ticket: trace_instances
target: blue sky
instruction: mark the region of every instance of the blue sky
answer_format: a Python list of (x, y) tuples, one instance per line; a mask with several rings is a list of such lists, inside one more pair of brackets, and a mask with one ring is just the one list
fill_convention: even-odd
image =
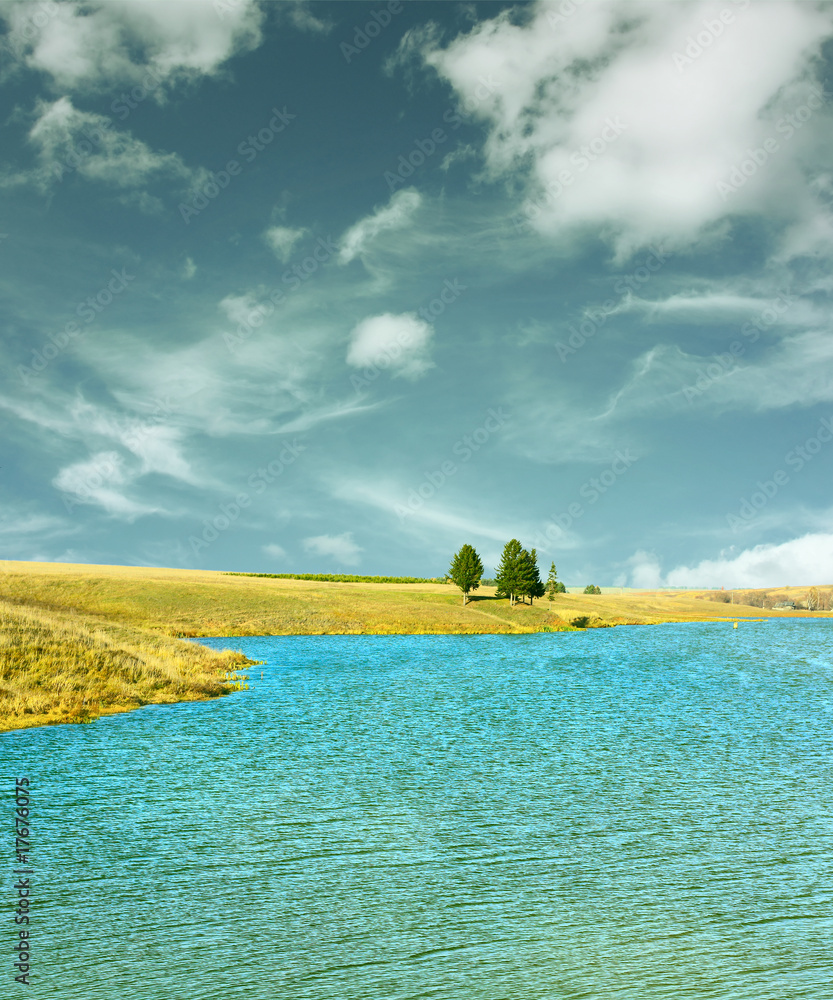
[(833, 6), (806, 2), (362, 3), (260, 3), (250, 0), (78, 3), (41, 0), (1, 6), (0, 325), (2, 332), (0, 558), (278, 572), (443, 573), (461, 543), (473, 543), (491, 573), (506, 540), (517, 537), (570, 585), (758, 586), (830, 582), (833, 572), (833, 343), (830, 332), (833, 195), (830, 62)]

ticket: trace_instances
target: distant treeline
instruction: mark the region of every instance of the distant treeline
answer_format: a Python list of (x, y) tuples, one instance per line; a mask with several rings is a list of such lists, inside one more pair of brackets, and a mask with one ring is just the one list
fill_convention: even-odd
[(331, 574), (302, 574), (280, 573), (252, 573), (226, 572), (224, 575), (285, 579), (293, 579), (324, 582), (359, 582), (409, 584), (438, 583), (444, 583), (446, 578), (423, 578), (388, 576), (374, 576)]

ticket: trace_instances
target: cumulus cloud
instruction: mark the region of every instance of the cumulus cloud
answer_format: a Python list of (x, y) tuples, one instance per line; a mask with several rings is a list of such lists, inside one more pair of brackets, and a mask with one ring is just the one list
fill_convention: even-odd
[(287, 555), (286, 551), (279, 545), (275, 543), (271, 543), (263, 546), (263, 552), (275, 559), (280, 560), (284, 560)]
[(397, 315), (387, 313), (363, 319), (353, 330), (346, 360), (349, 365), (359, 368), (379, 368), (388, 370), (394, 377), (403, 377), (410, 380), (418, 379), (434, 366), (429, 356), (430, 341), (433, 335), (433, 327), (413, 313)]
[(376, 237), (383, 232), (402, 228), (410, 223), (422, 200), (420, 195), (415, 189), (405, 189), (397, 192), (392, 196), (387, 206), (383, 207), (353, 225), (341, 236), (340, 245), (339, 262), (343, 264), (348, 263), (365, 252)]
[[(516, 10), (505, 10), (442, 47), (435, 31), (413, 33), (403, 42), (402, 57), (416, 54), (443, 77), (489, 130), (484, 150), (488, 172), (525, 192), (518, 219), (553, 237), (581, 230), (608, 238), (621, 258), (653, 240), (679, 246), (702, 239), (730, 215), (768, 211), (800, 227), (794, 241), (806, 249), (809, 221), (828, 213), (812, 191), (829, 169), (829, 113), (813, 75), (815, 58), (832, 28), (830, 7), (798, 3), (734, 4), (703, 2), (661, 4), (644, 0), (616, 0), (582, 5), (565, 18), (554, 4), (538, 2), (520, 19)], [(810, 128), (785, 116), (809, 112), (816, 124)], [(751, 150), (763, 150), (762, 160), (746, 165)], [(698, 56), (696, 40), (705, 32)]]
[(351, 532), (346, 532), (340, 535), (323, 535), (304, 538), (303, 543), (304, 550), (315, 555), (332, 557), (338, 562), (346, 566), (357, 565), (360, 561), (360, 553), (364, 550), (355, 543)]
[[(260, 44), (263, 10), (255, 0), (168, 0), (164, 3), (129, 0), (110, 2), (70, 3), (34, 0), (5, 5), (0, 15), (6, 22), (5, 53), (16, 63), (45, 74), (61, 91), (99, 91), (114, 85), (167, 84), (215, 74), (231, 56), (256, 48)], [(164, 87), (153, 92), (161, 100)]]
[(263, 235), (263, 239), (279, 260), (286, 263), (289, 259), (294, 247), (307, 231), (303, 228), (294, 228), (276, 225), (267, 229)]
[(694, 587), (759, 588), (773, 586), (817, 585), (829, 583), (833, 564), (833, 533), (811, 533), (780, 544), (763, 544), (736, 553), (733, 548), (721, 553), (717, 558), (704, 560), (694, 566), (678, 566), (667, 574), (666, 585), (673, 587)]

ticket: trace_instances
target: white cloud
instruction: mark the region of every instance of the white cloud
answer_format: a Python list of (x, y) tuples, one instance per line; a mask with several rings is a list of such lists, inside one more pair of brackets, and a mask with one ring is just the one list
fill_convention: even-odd
[(275, 254), (278, 259), (285, 263), (289, 260), (293, 249), (297, 242), (302, 238), (306, 231), (302, 228), (294, 228), (276, 225), (269, 228), (264, 232), (263, 237), (266, 243)]
[(702, 561), (694, 567), (678, 566), (667, 574), (666, 585), (673, 587), (700, 587), (753, 588), (829, 584), (833, 575), (833, 533), (821, 532), (806, 535), (780, 544), (763, 544), (735, 553), (734, 548), (722, 553), (715, 559)]
[(754, 361), (749, 361), (750, 347), (758, 339), (759, 331), (751, 327), (751, 338), (733, 338), (731, 342), (739, 346), (733, 355), (728, 349), (707, 357), (688, 354), (676, 347), (657, 345), (633, 362), (631, 375), (610, 400), (607, 408), (597, 419), (618, 419), (658, 407), (704, 408), (714, 415), (737, 409), (760, 412), (797, 406), (809, 406), (833, 401), (833, 342), (828, 331), (811, 331), (783, 338)]
[(231, 56), (257, 48), (260, 42), (263, 10), (255, 0), (167, 0), (163, 2), (124, 0), (118, 2), (48, 3), (34, 2), (7, 4), (1, 14), (8, 26), (5, 53), (28, 68), (48, 74), (56, 88), (65, 91), (97, 91), (116, 85), (140, 85), (162, 100), (163, 85), (215, 74)]
[(223, 489), (225, 484), (209, 475), (198, 475), (184, 455), (184, 433), (177, 404), (144, 398), (143, 403), (150, 408), (146, 416), (122, 412), (116, 415), (104, 407), (90, 403), (80, 396), (68, 397), (53, 389), (42, 397), (24, 401), (0, 398), (0, 406), (19, 418), (65, 439), (77, 441), (90, 450), (92, 458), (64, 467), (52, 483), (65, 493), (73, 495), (77, 503), (96, 503), (118, 516), (132, 518), (141, 514), (158, 512), (160, 508), (132, 501), (124, 495), (145, 475), (161, 475), (200, 489), (210, 488)]
[(333, 22), (315, 15), (305, 0), (295, 0), (289, 7), (289, 18), (294, 27), (299, 30), (322, 34), (328, 33), (334, 26)]
[[(178, 182), (179, 188), (188, 183), (196, 183), (205, 176), (203, 169), (191, 170), (177, 154), (156, 152), (129, 132), (113, 129), (111, 120), (104, 116), (76, 109), (69, 98), (62, 97), (52, 103), (41, 102), (38, 107), (38, 117), (28, 135), (28, 141), (36, 149), (37, 167), (29, 179), (46, 188), (62, 180), (65, 174), (74, 172), (88, 180), (104, 183), (117, 188), (131, 188), (161, 179)], [(143, 206), (151, 210), (158, 199), (152, 199)]]
[(53, 481), (53, 485), (62, 492), (68, 511), (72, 512), (77, 505), (92, 504), (99, 506), (112, 516), (131, 521), (140, 516), (158, 512), (158, 508), (136, 502), (125, 495), (125, 491), (134, 477), (125, 470), (123, 457), (114, 451), (97, 453), (88, 460), (74, 463), (61, 469)]
[(279, 544), (271, 543), (263, 546), (263, 552), (269, 556), (278, 560), (284, 560), (288, 554), (286, 552)]
[(360, 561), (360, 553), (364, 550), (353, 541), (352, 532), (346, 532), (338, 536), (324, 535), (305, 538), (303, 542), (304, 551), (320, 556), (330, 556), (343, 565), (348, 566), (357, 565)]
[[(583, 382), (575, 393), (568, 384), (555, 396), (532, 378), (509, 387), (504, 400), (515, 418), (504, 434), (517, 453), (544, 463), (607, 462), (617, 448), (627, 446), (642, 451), (645, 432), (632, 422), (649, 414), (707, 414), (710, 419), (732, 411), (755, 413), (833, 403), (833, 341), (828, 330), (817, 330), (795, 334), (766, 345), (769, 333), (750, 326), (748, 338), (736, 332), (727, 337), (723, 349), (706, 356), (687, 353), (675, 345), (657, 344), (631, 361), (616, 388), (591, 392)], [(565, 365), (573, 364), (574, 358), (568, 357)], [(736, 346), (735, 354), (729, 350), (731, 343)]]
[(346, 360), (349, 365), (359, 368), (374, 368), (389, 370), (394, 377), (402, 377), (412, 380), (418, 379), (434, 366), (429, 356), (430, 341), (433, 334), (433, 327), (413, 313), (397, 315), (387, 313), (363, 319), (353, 330)]
[(655, 554), (640, 550), (628, 560), (627, 564), (630, 568), (630, 586), (640, 589), (656, 589), (662, 586), (662, 576), (660, 564)]
[(194, 277), (197, 272), (197, 266), (191, 257), (187, 256), (185, 259), (183, 266), (183, 276), (185, 280), (189, 280)]
[(362, 255), (377, 236), (383, 232), (402, 228), (410, 223), (422, 200), (420, 195), (415, 189), (404, 189), (394, 193), (387, 205), (356, 223), (343, 234), (339, 242), (340, 246), (339, 262), (345, 264)]
[[(567, 238), (579, 229), (608, 239), (621, 257), (654, 240), (680, 246), (699, 240), (734, 213), (765, 212), (802, 225), (825, 211), (812, 193), (814, 180), (829, 170), (829, 110), (816, 104), (813, 127), (791, 129), (784, 116), (809, 102), (814, 58), (831, 30), (830, 7), (802, 3), (732, 4), (709, 2), (666, 4), (636, 0), (618, 0), (608, 3), (587, 3), (565, 18), (554, 5), (541, 2), (525, 10), (521, 21), (515, 8), (481, 23), (442, 49), (434, 31), (406, 39), (402, 56), (419, 51), (489, 129), (484, 151), (488, 172), (526, 190), (524, 215), (536, 229), (554, 238)], [(718, 186), (769, 138), (777, 144), (728, 194)], [(718, 25), (699, 57), (684, 62), (688, 40), (704, 31), (704, 22)], [(731, 23), (720, 22), (725, 10)]]

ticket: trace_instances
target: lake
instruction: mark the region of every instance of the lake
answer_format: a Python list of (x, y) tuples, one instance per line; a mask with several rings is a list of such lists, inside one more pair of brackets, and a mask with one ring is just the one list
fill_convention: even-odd
[[(0, 771), (6, 786), (2, 996), (91, 1000), (194, 1000), (241, 997), (250, 1000), (559, 1000), (563, 998), (772, 1000), (833, 998), (833, 621), (795, 620), (676, 624), (516, 636), (266, 637), (201, 640), (214, 648), (235, 647), (265, 665), (250, 668), (250, 688), (215, 701), (151, 707), (81, 725), (9, 733), (0, 740)], [(15, 984), (11, 943), (16, 940), (11, 887), (14, 778), (31, 778), (33, 857), (32, 987)]]

